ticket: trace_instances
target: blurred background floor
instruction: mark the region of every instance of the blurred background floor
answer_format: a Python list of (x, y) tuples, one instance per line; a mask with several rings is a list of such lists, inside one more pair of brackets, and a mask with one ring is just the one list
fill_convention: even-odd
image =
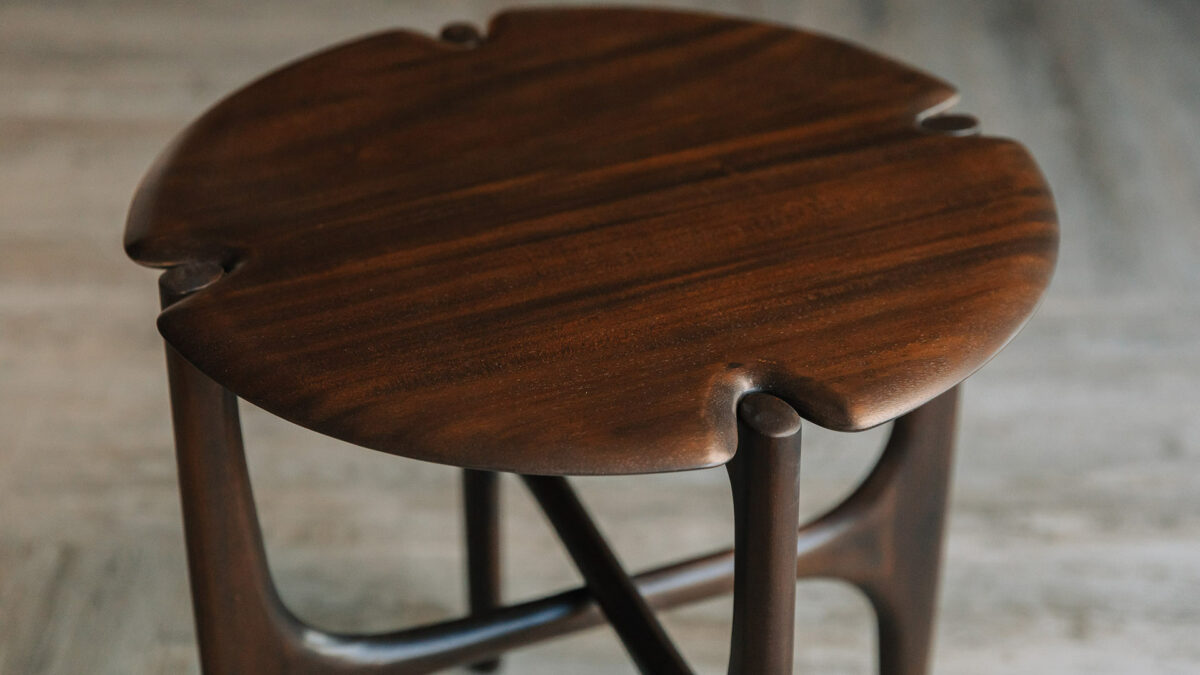
[[(1059, 198), (1063, 246), (1056, 283), (1027, 331), (967, 385), (935, 655), (937, 673), (1200, 673), (1200, 258), (1200, 4), (1189, 0), (933, 1), (659, 2), (757, 17), (850, 38), (941, 76), (962, 88), (961, 110), (981, 116), (986, 133), (1017, 137), (1036, 155)], [(153, 271), (137, 268), (120, 251), (124, 213), (136, 183), (159, 149), (206, 105), (268, 68), (332, 42), (397, 24), (433, 31), (452, 19), (484, 23), (500, 1), (263, 3), (45, 2), (0, 2), (0, 672), (4, 675), (197, 673), (173, 462)], [(356, 449), (291, 427), (246, 406), (246, 431), (271, 561), (284, 597), (300, 615), (327, 628), (380, 629), (453, 615), (463, 608), (457, 471)], [(633, 569), (729, 544), (731, 513), (723, 471), (580, 481), (581, 489)], [(874, 630), (865, 600), (837, 583), (809, 582), (800, 585), (797, 670), (812, 673), (871, 673)], [(572, 568), (517, 482), (508, 481), (505, 529), (512, 541), (505, 576), (513, 599), (577, 583)], [(883, 429), (856, 435), (806, 433), (804, 509), (813, 514), (845, 494), (876, 457)], [(612, 632), (600, 629), (511, 655), (507, 673), (632, 673)], [(718, 600), (666, 615), (667, 625), (699, 672), (724, 672), (730, 602)]]

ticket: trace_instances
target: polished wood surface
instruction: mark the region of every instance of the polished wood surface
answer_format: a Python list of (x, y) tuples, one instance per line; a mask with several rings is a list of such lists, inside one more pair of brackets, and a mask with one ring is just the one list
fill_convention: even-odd
[[(524, 475), (523, 479), (557, 534), (609, 624), (619, 637), (639, 673), (643, 675), (691, 675), (691, 670), (632, 579), (623, 567), (583, 504), (563, 476)], [(790, 586), (795, 586), (793, 574)]]
[[(1195, 414), (1200, 384), (1200, 136), (1200, 40), (1200, 3), (1181, 0), (950, 2), (943, 0), (658, 0), (658, 4), (705, 7), (838, 35), (934, 73), (961, 88), (961, 109), (979, 115), (985, 133), (1011, 136), (1030, 148), (1055, 192), (1063, 242), (1051, 290), (1021, 334), (967, 383), (932, 668), (937, 675), (1200, 673), (1200, 583), (1200, 421)], [(0, 10), (0, 434), (0, 674), (198, 675), (155, 295), (156, 270), (133, 265), (119, 249), (120, 231), (137, 181), (169, 139), (222, 94), (313, 48), (397, 24), (435, 34), (450, 20), (481, 24), (511, 0), (417, 0), (198, 2), (7, 0)], [(243, 403), (241, 414), (270, 561), (287, 604), (315, 624), (347, 631), (381, 630), (463, 613), (460, 471), (341, 445)], [(577, 481), (577, 487), (633, 571), (656, 567), (676, 555), (728, 546), (729, 484), (723, 470)], [(875, 639), (867, 604), (843, 583), (799, 583), (797, 673), (870, 673)], [(521, 485), (505, 476), (506, 540), (505, 598), (515, 600), (567, 588), (580, 579)], [(885, 429), (839, 435), (806, 425), (801, 511), (823, 510), (856, 484), (885, 437)], [(522, 675), (628, 673), (628, 659), (610, 630), (599, 628), (506, 655), (505, 672)], [(719, 600), (664, 614), (664, 623), (699, 672), (725, 672), (730, 606)]]
[[(499, 473), (465, 469), (462, 483), (465, 545), (467, 568), (467, 597), (471, 614), (476, 615), (493, 610), (501, 605), (502, 595), (501, 589), (502, 583), (501, 561), (502, 556)], [(471, 664), (471, 669), (480, 672), (493, 672), (499, 668), (500, 660), (492, 658)]]
[(280, 70), (224, 100), (189, 128), (157, 162), (133, 201), (125, 247), (141, 263), (166, 267), (219, 263), (227, 274), (161, 314), (159, 328), (176, 351), (234, 393), (295, 423), (371, 448), (455, 465), (532, 473), (633, 473), (694, 468), (726, 462), (735, 448), (737, 399), (749, 390), (770, 390), (819, 425), (855, 430), (893, 419), (955, 385), (999, 350), (1027, 318), (1050, 276), (1056, 249), (1055, 215), (1048, 188), (1025, 150), (1009, 140), (959, 136), (963, 125), (920, 122), (954, 98), (948, 85), (845, 43), (792, 29), (697, 14), (624, 10), (528, 10), (499, 15), (479, 45), (392, 31), (338, 47)]
[[(692, 672), (653, 612), (734, 591), (729, 675), (780, 675), (791, 672), (795, 578), (817, 576), (840, 578), (859, 587), (871, 601), (877, 615), (880, 672), (884, 675), (923, 675), (927, 669), (956, 415), (956, 388), (897, 420), (882, 457), (862, 485), (845, 501), (797, 530), (800, 417), (784, 401), (762, 393), (751, 393), (739, 402), (739, 450), (727, 467), (734, 496), (735, 547), (630, 576), (564, 477), (523, 476), (586, 582), (586, 587), (510, 605), (472, 604), (471, 616), (384, 633), (334, 633), (308, 624), (283, 605), (268, 567), (243, 449), (235, 397), (167, 347), (167, 358), (188, 556), (201, 661), (206, 674), (419, 675), (462, 664), (492, 664), (497, 654), (596, 625), (602, 613), (618, 634), (641, 672), (651, 674)], [(192, 284), (168, 275), (161, 288), (164, 302), (178, 301)], [(474, 497), (492, 503), (493, 495), (476, 483)], [(468, 472), (473, 482), (492, 473)]]
[(739, 450), (726, 467), (731, 483), (734, 511), (734, 568), (733, 611), (730, 641), (729, 675), (790, 675), (793, 671), (795, 604), (797, 561), (801, 450), (801, 419), (793, 409), (776, 397), (756, 391), (739, 401)]

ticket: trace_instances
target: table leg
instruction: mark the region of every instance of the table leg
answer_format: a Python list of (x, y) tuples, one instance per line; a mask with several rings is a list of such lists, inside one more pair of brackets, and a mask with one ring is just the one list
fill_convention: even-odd
[(792, 672), (794, 626), (800, 455), (800, 416), (781, 399), (762, 393), (751, 393), (742, 399), (738, 407), (739, 432), (737, 453), (727, 466), (732, 488), (735, 520), (734, 608), (729, 669), (730, 675), (786, 675)]
[[(501, 555), (499, 501), (499, 473), (466, 469), (463, 473), (463, 489), (469, 607), (471, 615), (482, 614), (501, 605), (501, 574), (500, 559)], [(500, 666), (500, 660), (496, 658), (473, 663), (470, 667), (478, 672), (492, 672)]]

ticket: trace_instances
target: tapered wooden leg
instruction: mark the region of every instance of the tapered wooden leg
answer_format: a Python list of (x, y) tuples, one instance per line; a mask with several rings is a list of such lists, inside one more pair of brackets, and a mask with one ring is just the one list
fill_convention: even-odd
[(691, 672), (632, 580), (626, 573), (565, 478), (558, 476), (522, 476), (585, 580), (588, 588), (638, 668), (643, 675), (687, 675)]
[(877, 613), (880, 671), (884, 675), (924, 675), (928, 668), (933, 632), (947, 497), (950, 484), (958, 389), (953, 389), (897, 420), (883, 454), (873, 472), (853, 494), (825, 516), (800, 529), (798, 575), (841, 578), (863, 589)]
[(290, 622), (270, 582), (243, 452), (235, 398), (168, 348), (167, 354), (176, 442), (179, 480), (197, 634), (203, 672), (207, 675), (285, 672), (278, 625)]
[[(284, 672), (283, 651), (276, 626), (289, 622), (271, 584), (244, 457), (236, 398), (181, 357), (174, 349), (167, 347), (167, 360), (180, 489), (197, 634), (203, 672), (207, 675)], [(176, 268), (163, 275), (160, 286), (164, 307), (220, 277), (219, 266), (195, 265)]]
[[(499, 491), (499, 475), (493, 472), (472, 470), (463, 470), (463, 487), (469, 608), (472, 615), (483, 614), (500, 606), (501, 594)], [(501, 661), (497, 658), (478, 662), (471, 665), (471, 669), (482, 672), (491, 672), (499, 667)]]
[(863, 586), (877, 610), (879, 631), (880, 668), (882, 675), (924, 675), (927, 671), (932, 644), (947, 499), (950, 483), (957, 397), (953, 392), (902, 419), (893, 435), (893, 450), (900, 464), (888, 495), (877, 508), (891, 511), (890, 548), (893, 552), (892, 562), (871, 581), (864, 581)]
[(784, 675), (792, 672), (797, 541), (800, 447), (800, 416), (781, 399), (766, 394), (752, 393), (743, 398), (739, 406), (739, 436), (737, 452), (727, 466), (732, 488), (735, 522), (734, 608), (729, 669), (730, 675)]

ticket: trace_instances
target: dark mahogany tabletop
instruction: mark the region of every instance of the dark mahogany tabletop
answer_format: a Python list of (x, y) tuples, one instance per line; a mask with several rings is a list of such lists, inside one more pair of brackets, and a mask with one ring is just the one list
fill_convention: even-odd
[(1029, 154), (1012, 140), (962, 135), (956, 119), (930, 117), (954, 101), (953, 89), (939, 80), (843, 42), (790, 28), (700, 14), (642, 10), (518, 10), (495, 17), (481, 42), (459, 27), (440, 40), (406, 31), (386, 31), (306, 57), (236, 92), (200, 117), (161, 155), (134, 197), (124, 244), (134, 260), (156, 267), (220, 265), (221, 278), (163, 311), (158, 326), (172, 348), (235, 394), (292, 422), (369, 448), (454, 465), (529, 473), (632, 473), (689, 469), (724, 463), (735, 452), (735, 401), (746, 392), (762, 389), (783, 398), (814, 423), (845, 431), (889, 422), (958, 383), (1000, 350), (1029, 316), (1053, 272), (1057, 238), (1053, 198)]

